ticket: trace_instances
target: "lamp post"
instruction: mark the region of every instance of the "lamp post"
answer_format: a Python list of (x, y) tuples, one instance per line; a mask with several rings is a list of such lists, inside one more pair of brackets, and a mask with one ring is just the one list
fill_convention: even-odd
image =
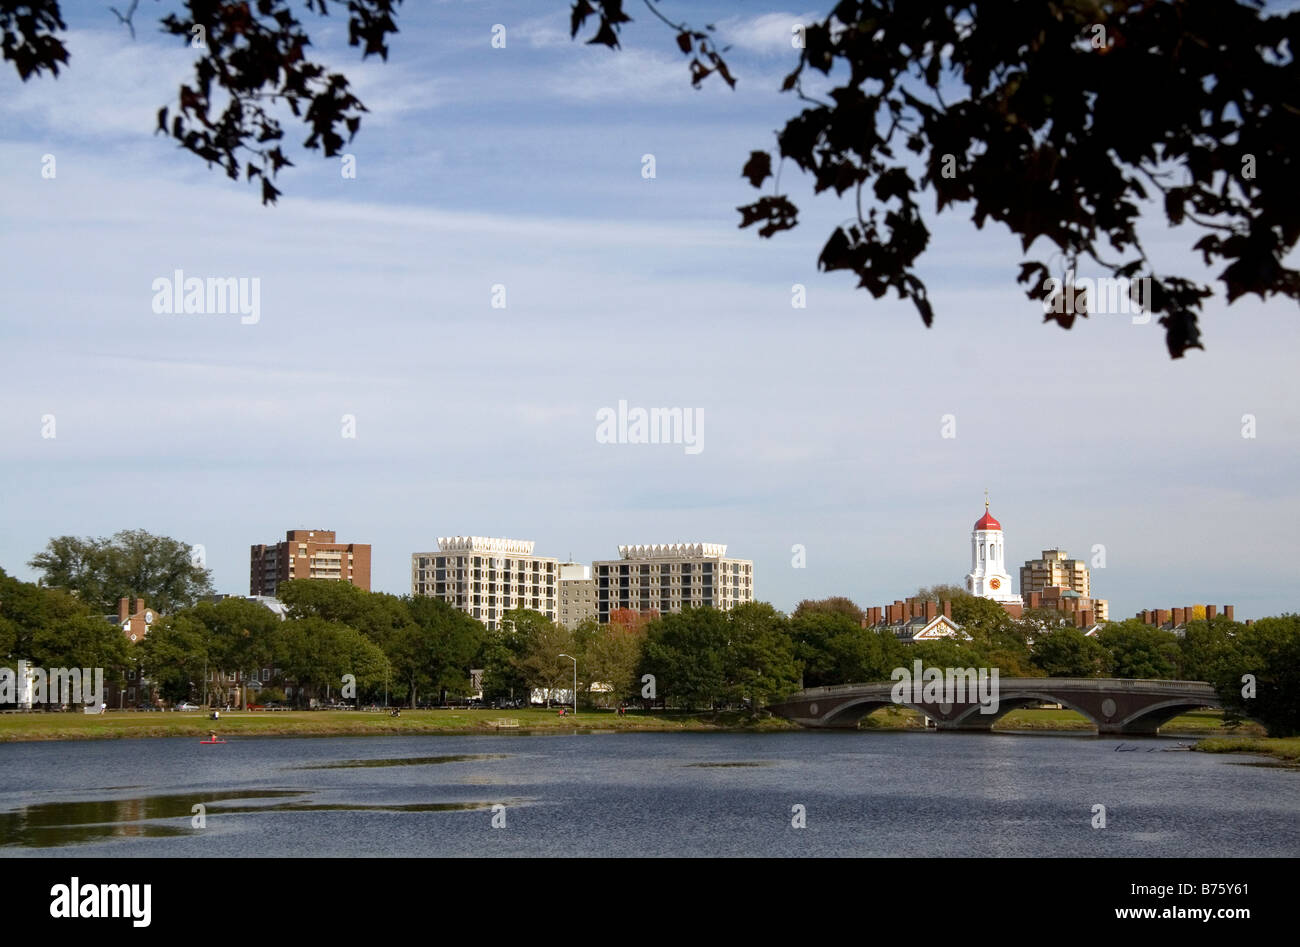
[(573, 687), (573, 699), (574, 713), (576, 716), (577, 710), (577, 695), (576, 678), (577, 658), (567, 654), (560, 654), (559, 656), (563, 658), (568, 658), (574, 662)]

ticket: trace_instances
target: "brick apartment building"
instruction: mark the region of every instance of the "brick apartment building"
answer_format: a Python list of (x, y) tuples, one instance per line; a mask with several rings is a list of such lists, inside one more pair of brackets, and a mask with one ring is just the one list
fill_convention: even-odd
[[(1165, 609), (1145, 609), (1133, 616), (1145, 624), (1173, 632), (1177, 635), (1183, 635), (1189, 622), (1199, 620), (1211, 621), (1220, 615), (1228, 621), (1235, 621), (1235, 609), (1233, 605), (1224, 605), (1221, 613), (1217, 605), (1190, 605)], [(1252, 620), (1246, 620), (1245, 625), (1252, 625)], [(1203, 609), (1203, 618), (1197, 613)]]
[(1049, 608), (1062, 612), (1064, 617), (1072, 621), (1076, 626), (1089, 628), (1096, 624), (1109, 621), (1108, 600), (1095, 598), (1081, 594), (1074, 589), (1060, 586), (1050, 586), (1044, 588), (1024, 593), (1025, 607), (1029, 609)]
[(931, 640), (946, 637), (958, 637), (969, 638), (952, 619), (951, 602), (909, 598), (905, 600), (897, 600), (891, 605), (867, 608), (860, 626), (877, 632), (888, 631), (901, 641), (908, 642)]
[(337, 543), (334, 530), (287, 530), (285, 541), (270, 545), (252, 545), (250, 560), (250, 596), (275, 596), (279, 583), (295, 579), (315, 579), (345, 582), (369, 592), (371, 583), (371, 544)]

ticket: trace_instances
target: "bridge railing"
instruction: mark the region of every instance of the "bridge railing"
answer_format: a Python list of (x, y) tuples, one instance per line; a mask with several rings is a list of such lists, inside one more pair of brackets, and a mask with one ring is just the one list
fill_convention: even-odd
[[(1209, 682), (1152, 679), (1061, 678), (1000, 678), (999, 689), (1022, 687), (1071, 690), (1071, 689), (1142, 690), (1154, 689), (1169, 692), (1203, 693), (1207, 689), (1214, 690)], [(875, 681), (808, 688), (785, 697), (783, 701), (805, 698), (849, 693), (871, 687), (892, 687), (898, 682), (890, 681)]]

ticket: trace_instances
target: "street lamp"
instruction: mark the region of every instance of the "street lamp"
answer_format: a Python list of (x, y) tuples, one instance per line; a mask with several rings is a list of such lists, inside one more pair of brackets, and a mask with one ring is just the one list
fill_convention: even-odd
[(559, 656), (563, 658), (568, 658), (574, 662), (573, 689), (573, 697), (574, 713), (576, 716), (577, 710), (577, 693), (576, 678), (577, 658), (567, 654), (560, 654)]

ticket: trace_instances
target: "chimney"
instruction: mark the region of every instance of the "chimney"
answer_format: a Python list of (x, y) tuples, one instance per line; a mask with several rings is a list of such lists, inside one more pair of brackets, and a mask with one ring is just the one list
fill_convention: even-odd
[(1185, 609), (1181, 607), (1174, 607), (1172, 610), (1172, 615), (1173, 625), (1176, 627), (1184, 624)]
[(1224, 605), (1224, 617), (1229, 621), (1234, 621), (1234, 605)]
[(952, 605), (951, 600), (945, 600), (943, 603), (943, 612), (944, 616), (951, 620), (952, 616)]
[(124, 623), (130, 615), (129, 607), (129, 601), (127, 597), (123, 597), (119, 599), (118, 608), (118, 620), (119, 624)]
[(1213, 620), (1217, 615), (1217, 606), (1213, 605), (1206, 605), (1206, 620), (1209, 621)]
[(933, 621), (937, 616), (938, 604), (934, 601), (927, 601), (924, 605), (925, 610), (924, 615), (927, 623)]

